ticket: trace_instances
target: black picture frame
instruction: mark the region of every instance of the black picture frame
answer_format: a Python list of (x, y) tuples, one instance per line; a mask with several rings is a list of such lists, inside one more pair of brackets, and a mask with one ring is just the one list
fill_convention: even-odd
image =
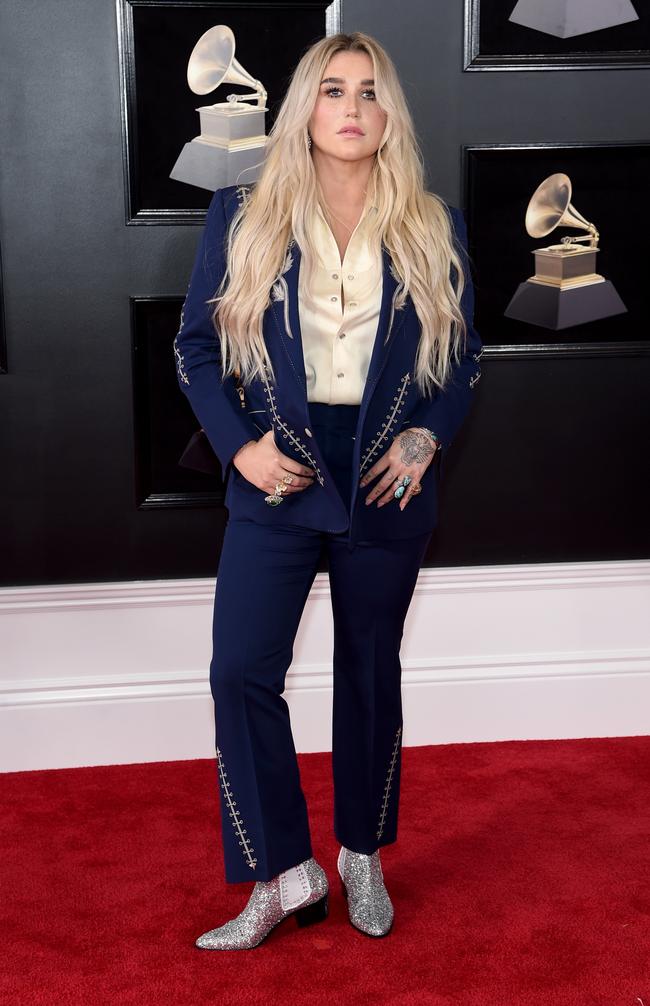
[(133, 390), (135, 506), (140, 510), (224, 505), (225, 493), (222, 475), (211, 475), (179, 466), (179, 459), (192, 436), (201, 427), (178, 384), (173, 347), (173, 341), (180, 326), (180, 318), (184, 297), (180, 296), (130, 297)]
[[(603, 143), (537, 144), (464, 144), (461, 154), (468, 245), (475, 289), (475, 325), (482, 337), (486, 355), (523, 356), (555, 354), (646, 355), (650, 350), (647, 321), (650, 314), (650, 286), (647, 281), (647, 252), (645, 239), (650, 223), (650, 203), (646, 184), (650, 173), (650, 143), (634, 144)], [(519, 285), (534, 272), (533, 249), (559, 241), (561, 236), (586, 232), (559, 227), (544, 239), (529, 237), (524, 222), (528, 202), (539, 184), (552, 173), (565, 172), (573, 182), (571, 204), (600, 231), (597, 271), (613, 283), (628, 312), (554, 332), (503, 315)]]
[(636, 69), (650, 66), (650, 5), (644, 0), (630, 0), (638, 16), (638, 20), (564, 39), (558, 38), (545, 32), (510, 22), (509, 18), (517, 0), (465, 0), (463, 68), (465, 72), (488, 71)]
[(203, 224), (212, 193), (205, 189), (168, 178), (185, 143), (200, 133), (198, 106), (224, 100), (226, 94), (250, 90), (247, 86), (227, 83), (204, 97), (193, 93), (187, 84), (186, 73), (190, 53), (203, 32), (223, 22), (234, 30), (236, 42), (235, 57), (246, 70), (262, 81), (267, 91), (266, 131), (268, 135), (294, 69), (304, 51), (319, 38), (340, 31), (342, 0), (314, 0), (276, 3), (272, 0), (232, 3), (197, 0), (116, 0), (121, 99), (122, 150), (125, 196), (125, 221), (127, 225)]
[(5, 317), (4, 306), (4, 295), (3, 272), (1, 246), (0, 249), (0, 376), (8, 374), (8, 364)]

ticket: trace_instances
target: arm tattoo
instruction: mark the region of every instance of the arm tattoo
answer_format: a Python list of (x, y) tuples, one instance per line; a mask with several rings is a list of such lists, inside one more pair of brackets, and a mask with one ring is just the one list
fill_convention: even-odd
[(431, 438), (426, 434), (421, 432), (417, 429), (407, 429), (399, 435), (401, 450), (401, 456), (400, 460), (406, 465), (416, 463), (420, 464), (426, 461), (434, 454), (434, 448)]

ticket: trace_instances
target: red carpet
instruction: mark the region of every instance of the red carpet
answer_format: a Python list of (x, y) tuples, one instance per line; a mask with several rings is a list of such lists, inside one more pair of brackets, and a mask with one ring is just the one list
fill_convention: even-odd
[(18, 773), (1, 775), (0, 876), (0, 1002), (20, 1006), (135, 1004), (139, 1006), (353, 1003), (442, 1006), (650, 1006), (650, 737), (619, 738), (445, 745), (404, 749), (398, 842), (381, 850), (385, 879), (395, 907), (395, 924), (389, 936), (373, 940), (351, 927), (336, 873), (337, 844), (331, 832), (332, 801), (329, 754), (300, 755), (301, 774), (310, 812), (314, 852), (330, 877), (330, 914), (324, 922), (300, 930), (293, 919), (282, 923), (259, 948), (249, 951), (199, 951), (193, 939), (241, 911), (253, 884), (225, 884), (220, 848), (215, 763), (211, 760)]

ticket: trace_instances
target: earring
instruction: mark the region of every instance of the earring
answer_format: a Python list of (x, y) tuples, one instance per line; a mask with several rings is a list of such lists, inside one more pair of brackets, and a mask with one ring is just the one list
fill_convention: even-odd
[(311, 149), (312, 145), (312, 140), (311, 136), (308, 131), (307, 136), (307, 141), (308, 149)]

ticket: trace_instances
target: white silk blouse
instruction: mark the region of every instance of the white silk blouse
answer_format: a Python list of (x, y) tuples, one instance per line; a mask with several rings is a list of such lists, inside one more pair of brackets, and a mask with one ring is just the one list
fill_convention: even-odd
[(306, 289), (305, 270), (299, 270), (299, 316), (306, 375), (308, 401), (332, 404), (360, 404), (378, 325), (383, 283), (383, 265), (380, 252), (376, 258), (370, 254), (366, 238), (366, 226), (370, 215), (376, 208), (367, 202), (358, 223), (351, 235), (342, 261), (334, 235), (319, 204), (312, 222), (312, 232), (319, 259), (311, 290)]

